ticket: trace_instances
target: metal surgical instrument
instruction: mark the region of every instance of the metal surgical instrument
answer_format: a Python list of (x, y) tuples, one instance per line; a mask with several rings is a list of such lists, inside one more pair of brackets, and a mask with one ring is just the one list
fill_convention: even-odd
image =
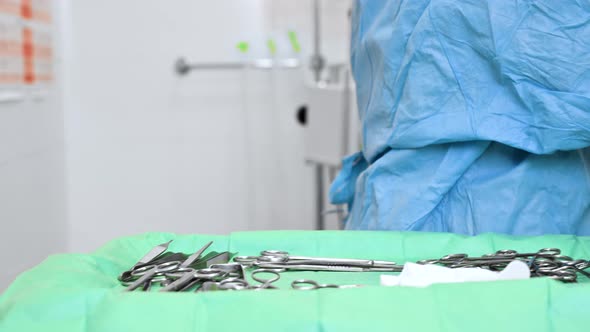
[(183, 288), (188, 284), (193, 282), (194, 280), (203, 281), (210, 281), (208, 280), (218, 281), (223, 280), (228, 273), (224, 271), (217, 269), (206, 268), (206, 269), (195, 270), (191, 269), (187, 271), (180, 272), (180, 276), (178, 273), (169, 273), (168, 276), (173, 277), (179, 277), (174, 281), (160, 290), (160, 292), (164, 292), (177, 291)]
[(300, 279), (292, 282), (291, 287), (298, 290), (312, 290), (324, 288), (354, 288), (363, 287), (363, 285), (354, 284), (352, 285), (347, 285), (325, 284), (320, 284), (313, 280), (305, 279)]
[(194, 271), (194, 269), (188, 268), (189, 265), (200, 258), (203, 252), (210, 246), (212, 242), (209, 242), (192, 255), (183, 261), (170, 261), (157, 265), (154, 264), (150, 265), (145, 265), (139, 268), (134, 269), (128, 274), (132, 277), (140, 277), (129, 285), (124, 291), (132, 291), (147, 282), (152, 280), (154, 277), (172, 272), (187, 272)]
[[(253, 285), (249, 283), (243, 278), (229, 278), (216, 283), (212, 282), (205, 282), (199, 291), (228, 290), (250, 290), (273, 289), (277, 289), (277, 287), (271, 284), (280, 279), (280, 271), (274, 270), (259, 269), (252, 272), (251, 276), (253, 280), (261, 283), (257, 285)], [(266, 279), (259, 276), (258, 274), (262, 274), (264, 273), (274, 275), (270, 278)]]
[(212, 241), (211, 241), (206, 244), (200, 249), (196, 252), (187, 258), (180, 266), (180, 268), (186, 268), (188, 267), (200, 258), (205, 250), (214, 242)]
[(487, 254), (480, 257), (470, 257), (466, 254), (454, 254), (445, 256), (439, 259), (424, 260), (417, 262), (420, 264), (437, 264), (452, 268), (465, 267), (474, 267), (487, 269), (495, 271), (501, 270), (512, 261), (517, 260), (525, 262), (529, 267), (531, 271), (531, 276), (536, 277), (543, 276), (558, 280), (565, 282), (575, 282), (577, 279), (577, 272), (590, 277), (590, 272), (583, 271), (590, 266), (590, 262), (582, 259), (574, 260), (570, 256), (561, 255), (561, 250), (556, 248), (545, 248), (536, 252), (520, 253), (515, 250), (499, 250), (492, 254)]
[(161, 254), (165, 252), (170, 244), (173, 240), (169, 240), (169, 241), (158, 245), (153, 248), (137, 262), (134, 266), (134, 267), (151, 262), (153, 260)]
[(169, 272), (173, 271), (178, 269), (178, 268), (181, 263), (180, 261), (174, 261), (170, 262), (164, 263), (163, 264), (155, 266), (146, 271), (140, 278), (135, 281), (124, 290), (127, 291), (132, 291), (145, 283), (149, 281), (155, 276), (162, 273)]
[(266, 250), (261, 252), (261, 255), (258, 259), (259, 261), (266, 262), (293, 264), (331, 265), (341, 265), (365, 267), (385, 267), (396, 266), (395, 262), (376, 260), (353, 259), (343, 258), (327, 258), (319, 257), (297, 256), (290, 256), (288, 252), (275, 250)]
[(404, 266), (378, 267), (365, 267), (341, 265), (322, 265), (302, 264), (292, 265), (280, 263), (267, 263), (261, 262), (259, 263), (255, 263), (252, 265), (258, 268), (269, 269), (281, 269), (287, 271), (320, 271), (343, 272), (401, 272)]
[(390, 261), (358, 259), (338, 258), (310, 257), (306, 256), (290, 256), (288, 252), (275, 250), (266, 250), (261, 252), (260, 256), (238, 256), (234, 258), (234, 262), (237, 262), (246, 266), (256, 266), (262, 268), (283, 268), (287, 270), (326, 271), (366, 272), (369, 271), (379, 271), (383, 272), (390, 271), (401, 271), (402, 267)]

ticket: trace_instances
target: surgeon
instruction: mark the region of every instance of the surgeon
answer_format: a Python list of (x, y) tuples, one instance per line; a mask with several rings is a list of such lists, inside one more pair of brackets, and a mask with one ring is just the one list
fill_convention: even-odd
[(350, 211), (345, 228), (355, 230), (392, 230), (449, 232), (472, 235), (488, 232), (523, 235), (558, 234), (590, 235), (590, 64), (590, 2), (570, 0), (515, 0), (511, 1), (483, 0), (356, 0), (353, 15), (351, 59), (362, 126), (363, 151), (344, 159), (342, 170), (332, 186), (330, 194), (333, 204), (348, 204)]

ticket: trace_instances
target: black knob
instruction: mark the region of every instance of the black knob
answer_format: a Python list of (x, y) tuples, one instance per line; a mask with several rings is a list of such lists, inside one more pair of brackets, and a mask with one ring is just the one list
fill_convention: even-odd
[(297, 120), (300, 125), (305, 126), (307, 122), (307, 105), (302, 105), (297, 109), (296, 114), (296, 116)]

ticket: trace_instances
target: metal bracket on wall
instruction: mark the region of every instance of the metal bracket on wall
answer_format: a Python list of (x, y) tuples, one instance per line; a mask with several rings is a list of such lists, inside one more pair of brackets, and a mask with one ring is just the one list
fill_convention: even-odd
[(249, 68), (267, 70), (275, 68), (288, 69), (300, 68), (300, 60), (296, 58), (276, 59), (257, 59), (250, 62), (222, 62), (200, 63), (190, 63), (184, 58), (182, 57), (177, 59), (174, 65), (174, 70), (178, 75), (183, 76), (194, 70), (232, 70)]

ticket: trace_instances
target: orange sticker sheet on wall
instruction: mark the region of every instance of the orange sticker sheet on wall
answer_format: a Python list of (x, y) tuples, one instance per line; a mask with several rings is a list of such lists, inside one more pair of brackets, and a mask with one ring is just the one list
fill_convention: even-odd
[(52, 24), (51, 6), (52, 4), (50, 0), (33, 0), (29, 2), (32, 4), (31, 11), (31, 19), (34, 21), (46, 24)]
[(53, 80), (53, 73), (52, 4), (52, 0), (0, 0), (0, 101), (22, 99), (27, 91), (35, 91), (38, 96), (40, 90), (46, 89)]
[(0, 0), (0, 13), (11, 15), (18, 16), (21, 14), (21, 1), (19, 0)]

